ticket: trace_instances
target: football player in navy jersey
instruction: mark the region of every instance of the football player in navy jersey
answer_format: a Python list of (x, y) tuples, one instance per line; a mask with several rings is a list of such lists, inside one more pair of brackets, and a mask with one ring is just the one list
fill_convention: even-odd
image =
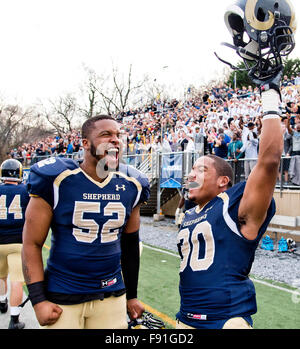
[(252, 322), (251, 315), (257, 312), (254, 286), (248, 275), (249, 275), (257, 246), (275, 212), (273, 193), (282, 152), (282, 143), (280, 135), (280, 117), (275, 114), (268, 115), (268, 111), (278, 110), (279, 95), (274, 89), (262, 93), (263, 107), (270, 104), (273, 109), (265, 109), (266, 115), (263, 120), (263, 125), (260, 141), (260, 150), (257, 164), (247, 181), (232, 186), (233, 176), (231, 167), (225, 160), (213, 155), (204, 156), (196, 161), (189, 175), (189, 199), (193, 200), (199, 205), (186, 212), (178, 237), (178, 247), (181, 257), (179, 290), (181, 298), (180, 310), (177, 314), (178, 328), (220, 329), (225, 328), (252, 328)]
[(257, 164), (246, 182), (242, 182), (232, 186), (233, 178), (231, 166), (224, 160), (213, 155), (204, 156), (196, 161), (189, 175), (189, 199), (194, 200), (198, 205), (186, 213), (178, 235), (178, 247), (181, 257), (179, 290), (181, 299), (180, 310), (177, 314), (177, 328), (221, 329), (232, 328), (252, 328), (252, 322), (251, 315), (257, 312), (255, 291), (253, 282), (249, 279), (249, 275), (257, 246), (275, 212), (275, 206), (273, 195), (276, 179), (281, 158), (283, 144), (280, 135), (280, 114), (279, 110), (280, 94), (278, 87), (281, 75), (281, 71), (265, 88), (261, 87), (262, 106), (264, 114), (262, 122), (263, 126), (260, 139), (260, 149)]
[[(31, 197), (27, 211), (23, 235), (23, 271), (31, 300), (39, 323), (47, 328), (112, 328), (128, 328), (127, 312), (132, 319), (140, 317), (145, 309), (137, 298), (139, 262), (139, 243), (140, 205), (149, 198), (149, 179), (133, 168), (119, 162), (121, 145), (119, 124), (111, 117), (100, 115), (87, 120), (82, 127), (82, 141), (84, 149), (84, 160), (80, 166), (70, 159), (50, 158), (40, 162), (31, 167), (28, 183), (28, 189)], [(50, 253), (45, 272), (43, 266), (41, 250), (50, 228), (52, 232)]]
[(19, 321), (20, 309), (18, 305), (22, 302), (23, 294), (23, 278), (21, 257), (22, 241), (22, 232), (25, 219), (25, 211), (29, 201), (29, 196), (26, 187), (22, 182), (23, 171), (21, 163), (14, 159), (8, 159), (1, 164), (0, 171), (0, 177), (3, 182), (0, 186), (0, 313), (6, 313), (8, 309), (7, 290), (7, 280), (8, 274), (10, 279), (10, 295), (9, 299), (10, 309), (10, 316), (9, 329), (22, 329), (26, 326), (24, 322)]
[[(255, 167), (246, 181), (232, 186), (233, 178), (231, 166), (224, 160), (215, 156), (204, 156), (196, 161), (189, 175), (189, 199), (194, 200), (198, 205), (186, 213), (178, 235), (178, 247), (181, 258), (179, 291), (181, 300), (180, 309), (177, 315), (177, 328), (218, 329), (250, 329), (253, 325), (251, 315), (256, 313), (257, 308), (254, 284), (249, 277), (257, 246), (275, 212), (275, 206), (273, 195), (283, 147), (283, 143), (280, 131), (280, 85), (283, 67), (280, 56), (294, 47), (293, 33), (295, 16), (289, 2), (278, 0), (274, 6), (273, 2), (262, 2), (256, 8), (251, 0), (239, 0), (226, 11), (225, 22), (233, 37), (233, 46), (239, 54), (243, 50), (245, 60), (249, 59), (253, 61), (251, 67), (245, 63), (245, 67), (253, 81), (258, 86), (261, 96), (263, 113), (258, 160)], [(262, 13), (269, 13), (269, 22), (259, 21), (256, 17), (258, 8)], [(248, 46), (242, 42), (245, 31), (251, 41)], [(281, 42), (282, 37), (277, 28), (284, 29), (286, 34)]]

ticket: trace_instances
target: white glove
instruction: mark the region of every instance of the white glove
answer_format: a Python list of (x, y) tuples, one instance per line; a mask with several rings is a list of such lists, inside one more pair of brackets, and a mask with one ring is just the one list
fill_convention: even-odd
[(181, 209), (179, 208), (177, 208), (175, 213), (175, 217), (179, 215), (180, 215), (181, 211)]

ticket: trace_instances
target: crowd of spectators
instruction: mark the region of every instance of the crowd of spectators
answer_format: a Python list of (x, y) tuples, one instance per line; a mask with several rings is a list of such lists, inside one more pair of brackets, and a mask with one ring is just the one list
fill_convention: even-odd
[(8, 155), (8, 157), (17, 159), (22, 162), (23, 166), (28, 167), (39, 161), (48, 157), (53, 156), (74, 157), (75, 154), (77, 158), (82, 158), (83, 152), (83, 148), (81, 142), (81, 138), (80, 131), (74, 130), (72, 132), (66, 133), (60, 137), (61, 136), (50, 136), (42, 140), (31, 143), (26, 143), (22, 145), (17, 148), (12, 149)]
[[(229, 160), (234, 164), (238, 181), (242, 171), (247, 179), (256, 162), (259, 148), (259, 141), (262, 124), (261, 120), (262, 112), (260, 96), (258, 91), (250, 86), (239, 89), (234, 89), (223, 83), (200, 93), (190, 93), (185, 100), (162, 100), (158, 96), (154, 102), (141, 108), (129, 110), (121, 114), (115, 115), (116, 119), (122, 122), (121, 128), (125, 139), (125, 152), (129, 160), (153, 152), (171, 153), (180, 151), (194, 153), (201, 155), (211, 153)], [(283, 166), (282, 171), (286, 185), (290, 179), (289, 173), (294, 173), (296, 184), (300, 185), (300, 74), (295, 78), (283, 77), (281, 110), (282, 114), (282, 128), (284, 141)], [(64, 156), (82, 158), (83, 152), (80, 131), (75, 130), (60, 137), (56, 136), (48, 137), (42, 141), (31, 144), (24, 144), (17, 149), (13, 149), (9, 155), (14, 158), (18, 158), (28, 166), (46, 156)], [(297, 161), (291, 162), (291, 158), (298, 156)]]

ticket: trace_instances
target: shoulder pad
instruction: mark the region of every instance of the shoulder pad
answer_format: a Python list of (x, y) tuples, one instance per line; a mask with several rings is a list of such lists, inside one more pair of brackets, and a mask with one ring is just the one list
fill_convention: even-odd
[(135, 178), (135, 179), (139, 181), (142, 186), (142, 191), (139, 203), (146, 203), (148, 200), (150, 196), (150, 186), (148, 178), (145, 174), (131, 166), (130, 165), (120, 164), (119, 167), (119, 171), (125, 174), (129, 177)]
[(30, 171), (32, 171), (40, 175), (52, 177), (56, 177), (62, 172), (68, 169), (72, 170), (79, 167), (78, 166), (78, 165), (74, 160), (65, 158), (55, 157), (52, 157), (48, 158), (38, 162), (31, 167)]
[(119, 167), (119, 171), (125, 174), (129, 177), (132, 177), (136, 179), (143, 185), (149, 185), (148, 177), (143, 173), (135, 168), (129, 165), (120, 164)]
[(66, 159), (57, 157), (52, 157), (39, 162), (33, 165), (30, 170), (29, 176), (27, 182), (27, 190), (31, 196), (37, 196), (43, 198), (52, 208), (53, 204), (53, 183), (55, 179), (58, 175), (66, 170), (72, 170), (78, 168), (78, 164), (74, 161), (70, 159)]

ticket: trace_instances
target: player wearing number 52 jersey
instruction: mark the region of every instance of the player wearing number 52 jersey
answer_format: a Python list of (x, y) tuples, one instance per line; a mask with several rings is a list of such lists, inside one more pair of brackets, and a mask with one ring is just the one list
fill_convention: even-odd
[[(139, 207), (149, 197), (149, 186), (147, 178), (133, 168), (119, 163), (120, 132), (118, 123), (110, 117), (100, 116), (88, 120), (83, 126), (83, 133), (85, 152), (83, 163), (79, 166), (71, 159), (49, 158), (32, 166), (28, 181), (28, 189), (31, 196), (24, 232), (23, 266), (30, 297), (40, 324), (53, 328), (127, 328), (125, 288), (129, 315), (134, 318), (141, 315), (143, 309), (137, 299), (137, 282), (139, 247), (138, 231), (139, 225)], [(52, 231), (50, 253), (45, 273), (34, 265), (31, 250), (37, 262), (42, 263), (35, 251), (44, 241), (50, 227)], [(34, 232), (42, 234), (43, 238), (39, 238)], [(43, 214), (46, 222), (38, 217)]]
[(137, 174), (133, 169), (121, 164), (118, 171), (109, 175), (104, 182), (96, 182), (73, 161), (59, 158), (50, 158), (34, 165), (31, 169), (28, 184), (30, 195), (43, 198), (53, 209), (51, 253), (47, 264), (47, 283), (48, 299), (51, 299), (51, 294), (90, 294), (117, 291), (125, 288), (121, 274), (120, 255), (120, 234), (129, 218), (132, 210), (137, 204), (146, 200), (147, 190), (143, 187), (147, 183), (145, 179), (137, 178)]

